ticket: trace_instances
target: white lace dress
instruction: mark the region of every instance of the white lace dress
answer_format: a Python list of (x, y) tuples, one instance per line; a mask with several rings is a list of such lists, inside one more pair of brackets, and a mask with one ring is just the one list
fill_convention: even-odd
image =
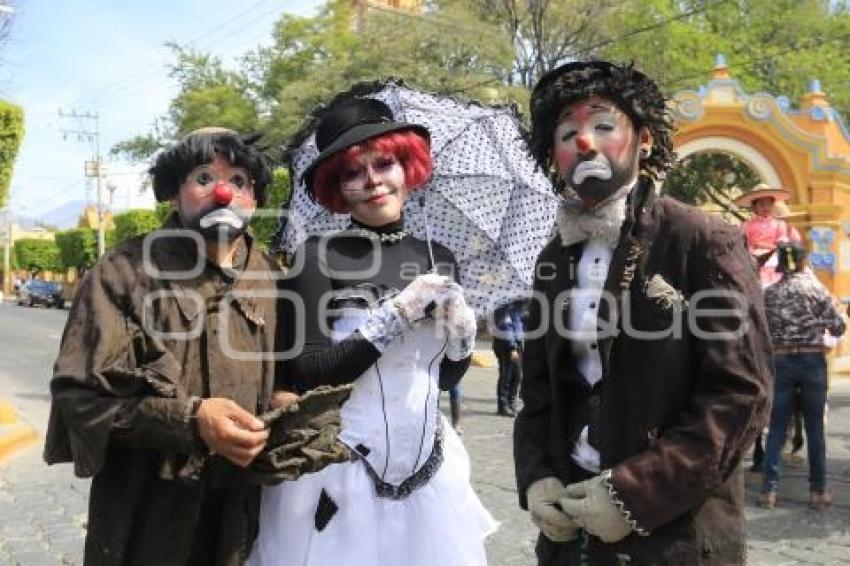
[[(359, 455), (351, 462), (331, 465), (319, 472), (264, 489), (260, 519), (260, 532), (247, 565), (257, 566), (474, 566), (486, 564), (484, 538), (498, 527), (471, 487), (469, 458), (458, 436), (438, 411), (438, 372), (446, 341), (436, 336), (434, 324), (425, 324), (396, 339), (367, 371), (355, 380), (351, 396), (343, 406), (341, 440)], [(334, 324), (335, 339), (343, 337), (362, 324), (364, 311), (351, 310)]]

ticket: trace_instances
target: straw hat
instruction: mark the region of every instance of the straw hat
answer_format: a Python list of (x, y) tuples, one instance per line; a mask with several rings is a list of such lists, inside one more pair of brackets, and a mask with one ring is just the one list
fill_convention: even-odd
[(773, 216), (780, 219), (792, 219), (801, 217), (806, 215), (807, 213), (803, 211), (798, 211), (796, 212), (792, 211), (786, 203), (781, 201), (775, 203), (773, 211)]
[(745, 208), (749, 208), (755, 200), (763, 198), (773, 198), (776, 203), (787, 201), (793, 196), (790, 191), (780, 188), (773, 188), (764, 183), (760, 183), (747, 192), (735, 199), (734, 204), (739, 207)]

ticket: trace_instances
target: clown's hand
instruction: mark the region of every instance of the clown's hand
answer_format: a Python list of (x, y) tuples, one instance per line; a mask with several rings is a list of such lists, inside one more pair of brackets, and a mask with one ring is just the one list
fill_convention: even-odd
[(455, 283), (450, 288), (446, 298), (441, 304), (435, 316), (439, 324), (446, 334), (447, 342), (446, 356), (453, 361), (460, 361), (471, 355), (474, 349), (477, 324), (474, 311), (469, 307), (465, 301), (462, 288)]
[(602, 474), (591, 479), (566, 486), (565, 493), (559, 500), (561, 508), (589, 533), (608, 543), (614, 543), (624, 538), (632, 532), (633, 528), (626, 519), (623, 513), (614, 502), (605, 479), (606, 471)]
[(569, 542), (577, 537), (579, 526), (571, 517), (558, 508), (558, 500), (565, 496), (565, 486), (560, 480), (554, 477), (546, 477), (531, 484), (527, 491), (527, 502), (532, 521), (546, 537), (555, 542)]

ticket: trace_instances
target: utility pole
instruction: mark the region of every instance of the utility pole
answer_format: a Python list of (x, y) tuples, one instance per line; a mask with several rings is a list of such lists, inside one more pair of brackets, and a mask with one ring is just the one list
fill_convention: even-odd
[(76, 135), (79, 141), (87, 140), (95, 144), (95, 156), (93, 160), (86, 162), (85, 173), (86, 177), (95, 177), (97, 190), (96, 207), (98, 220), (97, 249), (98, 257), (102, 256), (105, 251), (105, 237), (102, 181), (104, 174), (102, 158), (100, 153), (99, 116), (97, 112), (90, 112), (80, 113), (74, 110), (70, 112), (63, 112), (60, 108), (59, 113), (60, 118), (68, 118), (93, 122), (93, 129), (86, 127), (79, 129), (62, 129), (63, 139), (67, 139), (67, 135)]
[(2, 288), (3, 294), (11, 294), (11, 256), (12, 234), (12, 227), (11, 212), (8, 203), (5, 209), (5, 228), (4, 249), (4, 266)]

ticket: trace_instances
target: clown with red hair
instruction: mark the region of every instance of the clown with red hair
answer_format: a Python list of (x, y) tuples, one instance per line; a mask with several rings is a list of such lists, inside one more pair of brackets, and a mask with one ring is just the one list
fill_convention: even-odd
[(431, 177), (430, 134), (423, 126), (396, 121), (387, 105), (373, 98), (347, 98), (332, 104), (321, 116), (314, 135), (320, 153), (305, 172), (303, 180), (312, 198), (331, 212), (350, 214), (351, 224), (347, 230), (309, 238), (295, 253), (287, 287), (303, 304), (285, 306), (280, 321), (291, 326), (283, 331), (296, 355), (285, 365), (284, 386), (301, 394), (322, 385), (352, 385), (351, 395), (340, 408), (341, 423), (338, 438), (351, 452), (351, 460), (263, 490), (260, 532), (248, 563), (252, 565), (473, 566), (486, 564), (483, 540), (497, 525), (471, 488), (469, 458), (455, 431), (447, 425), (438, 408), (439, 393), (456, 386), (470, 364), (477, 322), (456, 279), (457, 263), (448, 248), (413, 238), (404, 227), (403, 208), (406, 198)]

